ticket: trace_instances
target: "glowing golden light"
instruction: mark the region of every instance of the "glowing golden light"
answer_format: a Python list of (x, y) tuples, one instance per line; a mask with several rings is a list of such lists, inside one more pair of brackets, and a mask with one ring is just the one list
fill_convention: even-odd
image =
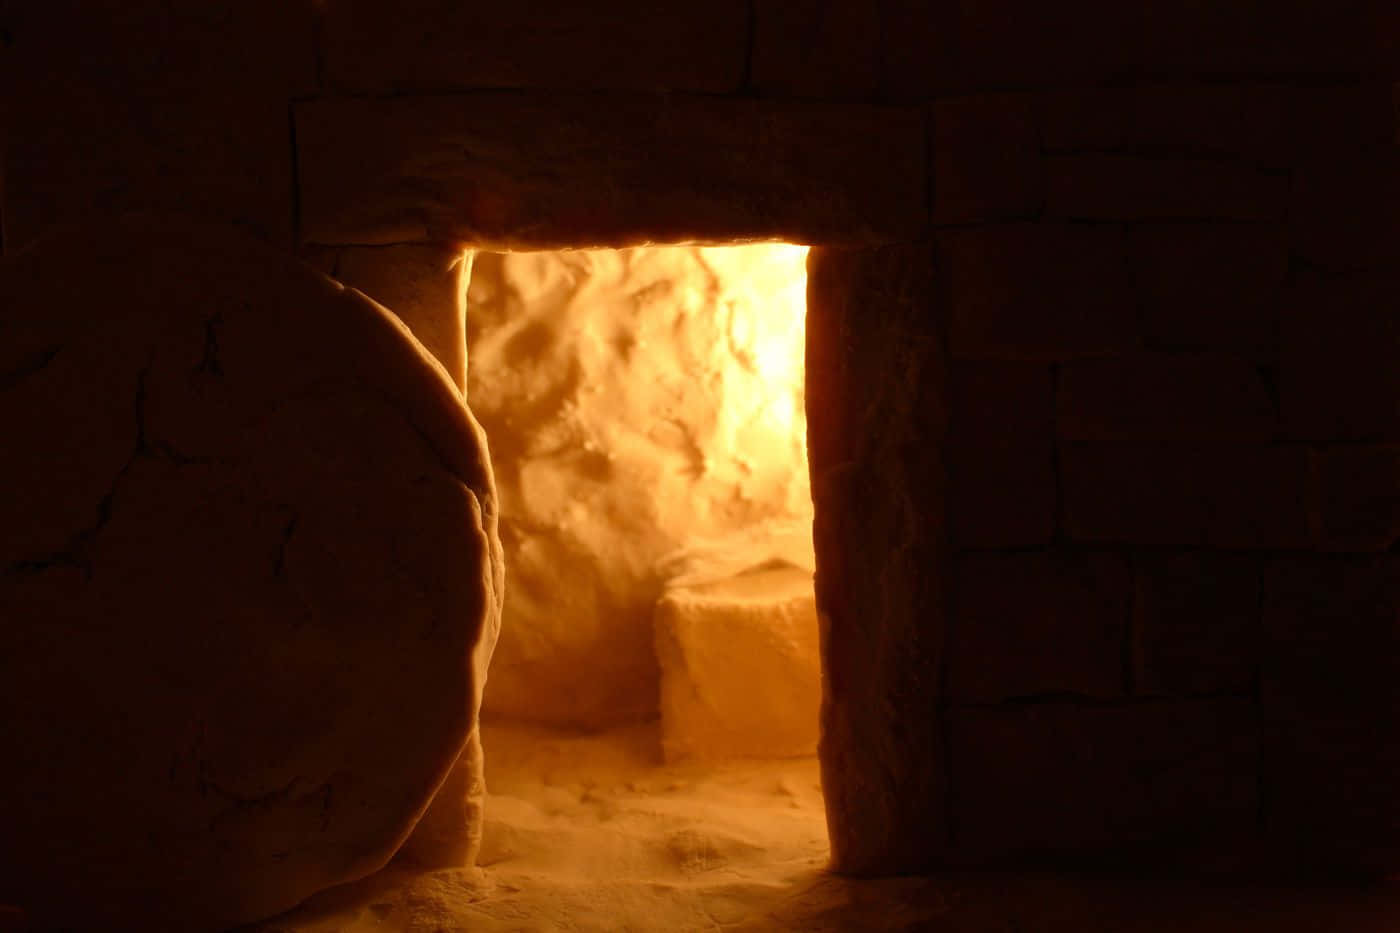
[(655, 715), (657, 662), (652, 640), (654, 610), (661, 588), (699, 563), (736, 570), (775, 559), (810, 570), (812, 505), (808, 475), (803, 384), (807, 248), (783, 243), (727, 247), (679, 246), (478, 255), (467, 298), (469, 400), (487, 432), (501, 501), (501, 532), (511, 579), (485, 706), (489, 712), (541, 721), (596, 724)]
[(805, 418), (803, 394), (807, 247), (784, 244), (763, 244), (745, 247), (701, 249), (703, 260), (718, 271), (722, 281), (733, 284), (720, 305), (729, 316), (728, 331), (731, 359), (723, 376), (722, 416), (728, 420), (727, 430), (720, 432), (721, 448), (748, 461), (772, 460), (806, 472)]
[[(822, 864), (828, 855), (816, 760), (821, 686), (804, 401), (807, 248), (783, 243), (722, 247), (676, 246), (478, 255), (465, 301), (469, 353), (468, 398), (488, 434), (500, 501), (500, 529), (508, 570), (501, 630), (485, 691), (483, 721), (494, 784), (483, 855), (497, 866), (527, 864), (532, 855), (516, 848), (526, 838), (546, 857), (542, 871), (599, 871), (599, 851), (627, 853), (626, 867), (606, 870), (667, 878), (677, 835), (757, 854), (771, 864)], [(607, 764), (606, 776), (587, 776), (587, 794), (561, 791), (590, 755)], [(567, 837), (539, 831), (538, 814), (547, 810)], [(509, 790), (502, 763), (513, 759), (521, 779)], [(688, 929), (688, 917), (651, 926)], [(497, 861), (494, 844), (506, 844), (510, 855)], [(660, 807), (649, 794), (666, 787)]]

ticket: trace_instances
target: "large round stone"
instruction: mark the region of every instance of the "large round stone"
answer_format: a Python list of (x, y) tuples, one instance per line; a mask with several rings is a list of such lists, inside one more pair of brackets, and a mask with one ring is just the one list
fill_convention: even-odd
[(277, 912), (319, 889), (375, 871), (403, 843), (472, 739), (485, 667), (497, 631), (503, 580), (493, 484), (483, 434), (440, 369), (389, 312), (286, 257), (223, 231), (131, 218), (110, 225), (62, 233), (5, 262), (0, 285), (0, 631), (0, 902), (19, 903), (41, 924), (69, 928), (213, 929)]

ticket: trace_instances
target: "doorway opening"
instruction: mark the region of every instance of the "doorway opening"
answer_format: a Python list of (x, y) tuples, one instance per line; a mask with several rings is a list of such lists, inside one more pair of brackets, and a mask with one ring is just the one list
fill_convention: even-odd
[(481, 865), (524, 891), (548, 882), (559, 904), (562, 890), (667, 891), (649, 910), (698, 910), (699, 901), (676, 896), (676, 884), (704, 899), (709, 886), (776, 883), (825, 865), (828, 851), (816, 755), (820, 691), (803, 382), (807, 247), (768, 243), (738, 246), (672, 246), (474, 255), (467, 295), (468, 399), (489, 440), (501, 505), (501, 536), (508, 570), (502, 629), (486, 686), (482, 717), (488, 792)]

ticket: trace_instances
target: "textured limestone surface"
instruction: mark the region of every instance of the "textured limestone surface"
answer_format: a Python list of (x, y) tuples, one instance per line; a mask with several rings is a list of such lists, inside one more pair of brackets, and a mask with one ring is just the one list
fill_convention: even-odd
[(820, 249), (812, 254), (807, 330), (806, 393), (814, 494), (815, 584), (824, 671), (820, 756), (835, 871), (867, 875), (915, 870), (931, 866), (949, 842), (943, 736), (938, 715), (947, 620), (948, 558), (943, 451), (947, 428), (946, 363), (939, 331), (929, 247), (914, 246), (855, 250)]
[[(0, 902), (19, 903), (46, 929), (213, 929), (271, 914), (329, 885), (365, 875), (382, 865), (412, 831), (440, 784), (480, 791), (478, 746), (471, 740), (485, 666), (498, 625), (504, 567), (496, 535), (496, 503), (483, 434), (448, 381), (398, 321), (380, 306), (289, 259), (220, 230), (131, 217), (90, 229), (70, 229), (8, 259), (0, 279), (0, 419), (8, 426), (0, 457), (0, 730), (9, 749), (0, 782)], [(445, 822), (472, 807), (466, 799), (435, 804), (425, 821), (431, 853), (469, 856), (473, 828)]]
[(722, 579), (681, 581), (668, 587), (656, 610), (656, 649), (661, 668), (661, 741), (667, 761), (810, 756), (816, 753), (821, 692), (817, 621), (811, 573), (789, 566), (771, 565)]
[(562, 725), (596, 726), (654, 717), (658, 708), (659, 670), (653, 647), (653, 610), (666, 582), (698, 561), (730, 560), (752, 566), (771, 556), (811, 569), (810, 515), (802, 392), (802, 345), (806, 248), (773, 244), (745, 248), (659, 247), (617, 251), (478, 254), (468, 292), (469, 398), (489, 435), (502, 501), (501, 537), (511, 568), (510, 590), (485, 705), (487, 713)]

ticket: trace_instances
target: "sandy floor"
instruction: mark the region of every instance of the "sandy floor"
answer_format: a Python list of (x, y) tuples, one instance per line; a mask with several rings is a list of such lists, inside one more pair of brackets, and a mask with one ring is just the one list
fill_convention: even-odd
[(265, 933), (318, 933), (397, 930), (624, 931), (730, 929), (819, 875), (829, 852), (815, 758), (709, 766), (661, 766), (656, 728), (640, 727), (595, 737), (578, 737), (519, 727), (486, 727), (484, 733), (490, 790), (480, 869), (416, 873), (394, 866), (377, 877), (327, 893), (259, 929)]
[(1199, 882), (992, 874), (854, 881), (825, 874), (826, 837), (814, 759), (704, 769), (660, 767), (655, 730), (640, 729), (587, 739), (499, 726), (485, 731), (491, 790), (481, 868), (417, 872), (394, 866), (370, 879), (328, 892), (288, 914), (253, 928), (260, 933), (438, 933), (442, 931), (830, 931), (938, 931), (942, 933), (1243, 933), (1256, 930), (1271, 933), (1394, 933), (1400, 929), (1400, 888), (1393, 886), (1303, 888)]

